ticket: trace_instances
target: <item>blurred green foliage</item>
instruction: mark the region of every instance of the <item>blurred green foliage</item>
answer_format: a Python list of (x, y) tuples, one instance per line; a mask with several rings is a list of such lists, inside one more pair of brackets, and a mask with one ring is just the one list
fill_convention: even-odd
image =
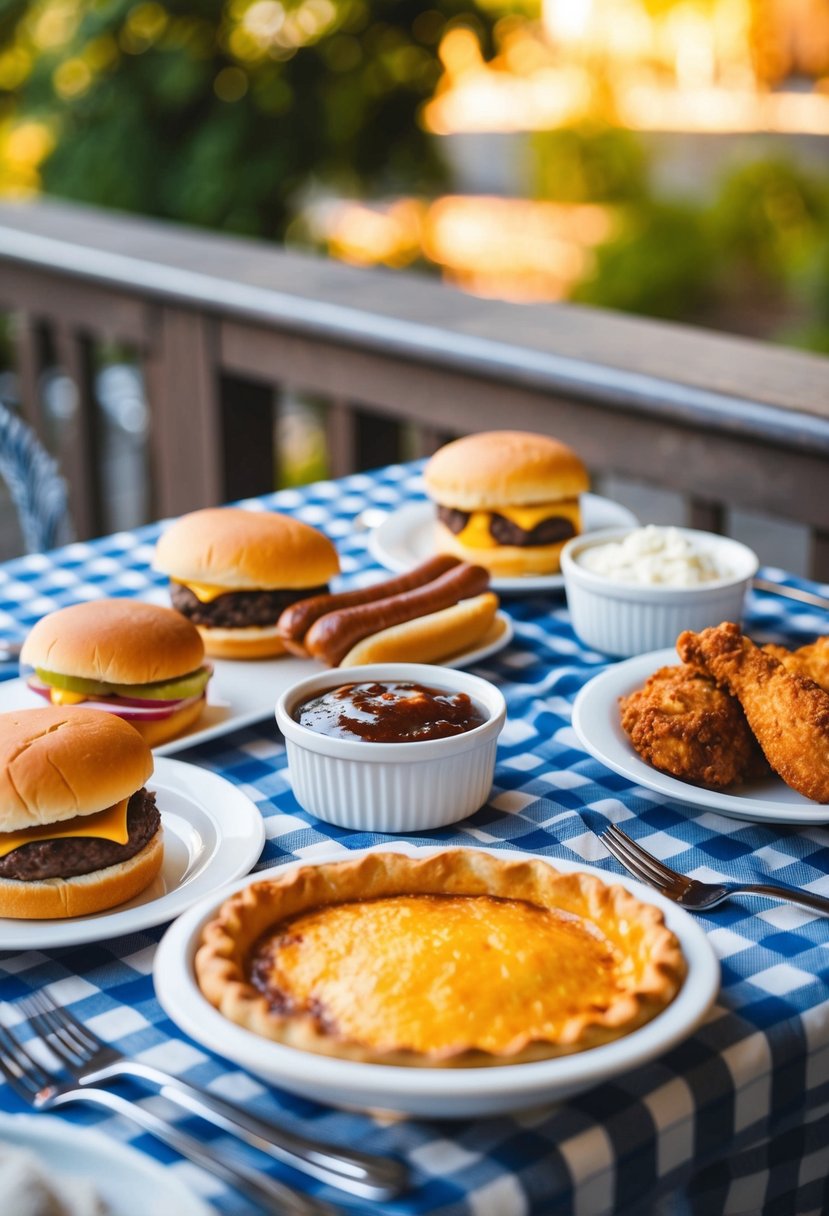
[[(47, 126), (53, 147), (40, 168), (43, 189), (65, 197), (263, 237), (281, 237), (300, 199), (321, 184), (358, 197), (367, 192), (431, 192), (446, 179), (439, 149), (417, 122), (418, 107), (432, 94), (440, 69), (436, 47), (447, 23), (468, 11), (466, 0), (436, 0), (429, 10), (415, 0), (156, 0), (6, 0), (0, 19), (0, 91), (18, 63), (29, 62), (13, 90), (6, 89), (6, 106)], [(486, 37), (491, 21), (481, 16), (472, 19)]]

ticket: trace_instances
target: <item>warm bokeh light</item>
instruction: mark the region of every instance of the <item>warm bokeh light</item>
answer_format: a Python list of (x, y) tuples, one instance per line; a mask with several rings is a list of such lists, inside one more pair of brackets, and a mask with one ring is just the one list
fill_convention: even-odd
[[(541, 25), (503, 21), (497, 56), (486, 62), (474, 33), (468, 29), (450, 29), (439, 48), (445, 73), (424, 113), (427, 127), (436, 133), (544, 130), (590, 117), (603, 117), (636, 130), (721, 133), (765, 131), (829, 135), (829, 7), (821, 0), (796, 0), (758, 5), (748, 0), (693, 0), (657, 9), (642, 0), (544, 0)], [(785, 87), (788, 77), (797, 78), (797, 87)]]

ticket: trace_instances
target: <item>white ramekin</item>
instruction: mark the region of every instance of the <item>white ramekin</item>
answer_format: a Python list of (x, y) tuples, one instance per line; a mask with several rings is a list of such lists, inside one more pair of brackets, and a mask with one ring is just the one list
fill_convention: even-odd
[[(507, 717), (503, 694), (490, 682), (462, 671), (433, 665), (408, 663), (385, 663), (321, 671), (287, 689), (276, 704), (276, 720), (286, 742), (289, 771), (296, 798), (303, 808), (318, 818), (357, 831), (388, 832), (416, 832), (453, 823), (473, 813), (485, 803), (492, 786), (497, 740)], [(344, 683), (404, 680), (453, 692), (465, 692), (487, 715), (487, 721), (467, 732), (442, 739), (396, 743), (377, 743), (328, 737), (299, 724), (292, 715), (299, 703), (312, 695)]]
[(614, 541), (621, 541), (632, 528), (601, 530), (577, 537), (567, 543), (562, 552), (561, 563), (572, 626), (578, 637), (591, 648), (610, 655), (627, 657), (675, 645), (678, 635), (686, 629), (696, 631), (726, 621), (741, 621), (745, 593), (759, 565), (757, 555), (749, 548), (738, 541), (707, 532), (684, 528), (676, 529), (698, 548), (710, 554), (721, 568), (729, 571), (728, 576), (690, 587), (642, 586), (616, 581), (588, 569), (580, 563), (579, 557), (587, 548)]

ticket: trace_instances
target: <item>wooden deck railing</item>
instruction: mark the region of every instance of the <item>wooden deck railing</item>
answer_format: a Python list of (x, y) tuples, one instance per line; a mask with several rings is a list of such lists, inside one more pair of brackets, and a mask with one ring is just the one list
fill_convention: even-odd
[(76, 527), (81, 535), (93, 535), (103, 527), (92, 381), (94, 344), (110, 339), (133, 347), (144, 368), (150, 404), (155, 514), (168, 515), (273, 488), (272, 398), (274, 386), (315, 394), (325, 401), (332, 474), (395, 460), (398, 424), (413, 428), (417, 451), (426, 454), (451, 435), (479, 429), (515, 427), (549, 432), (574, 446), (594, 473), (618, 473), (687, 496), (692, 523), (722, 531), (725, 508), (740, 507), (806, 525), (812, 532), (812, 573), (829, 580), (829, 359), (700, 330), (565, 305), (517, 305), (476, 299), (413, 274), (356, 268), (254, 242), (49, 201), (0, 205), (0, 310), (15, 312), (20, 383), (26, 416), (42, 432), (45, 426), (37, 384), (47, 358), (56, 358), (79, 389), (77, 418), (61, 456), (70, 483)]

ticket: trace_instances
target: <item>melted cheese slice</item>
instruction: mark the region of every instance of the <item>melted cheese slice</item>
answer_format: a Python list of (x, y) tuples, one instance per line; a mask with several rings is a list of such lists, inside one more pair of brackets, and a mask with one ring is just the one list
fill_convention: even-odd
[(334, 1034), (381, 1050), (398, 1049), (443, 1053), (475, 1048), (506, 1054), (526, 1038), (557, 1041), (569, 1019), (587, 1008), (606, 1008), (622, 988), (626, 962), (618, 948), (593, 925), (576, 916), (519, 901), (481, 896), (413, 896), (398, 896), (327, 906), (291, 920), (262, 944), (253, 960), (258, 985), (294, 1009), (313, 1012)]
[(82, 838), (91, 837), (108, 840), (118, 844), (126, 844), (129, 839), (127, 820), (128, 799), (125, 798), (111, 807), (92, 815), (75, 817), (60, 823), (43, 825), (11, 832), (0, 833), (0, 858), (23, 845), (46, 839)]
[(205, 583), (195, 582), (190, 582), (178, 579), (172, 579), (170, 580), (188, 588), (196, 597), (200, 602), (209, 603), (224, 594), (228, 593), (229, 588)]
[(50, 692), (50, 699), (52, 703), (56, 705), (76, 705), (90, 698), (85, 694), (56, 688), (52, 688)]
[[(576, 498), (534, 505), (498, 508), (497, 513), (515, 524), (527, 533), (548, 518), (563, 518), (572, 522), (576, 532), (580, 531), (581, 526), (579, 502)], [(493, 512), (485, 511), (474, 511), (466, 525), (455, 537), (459, 542), (471, 548), (494, 548), (500, 544), (492, 536), (489, 529)]]

